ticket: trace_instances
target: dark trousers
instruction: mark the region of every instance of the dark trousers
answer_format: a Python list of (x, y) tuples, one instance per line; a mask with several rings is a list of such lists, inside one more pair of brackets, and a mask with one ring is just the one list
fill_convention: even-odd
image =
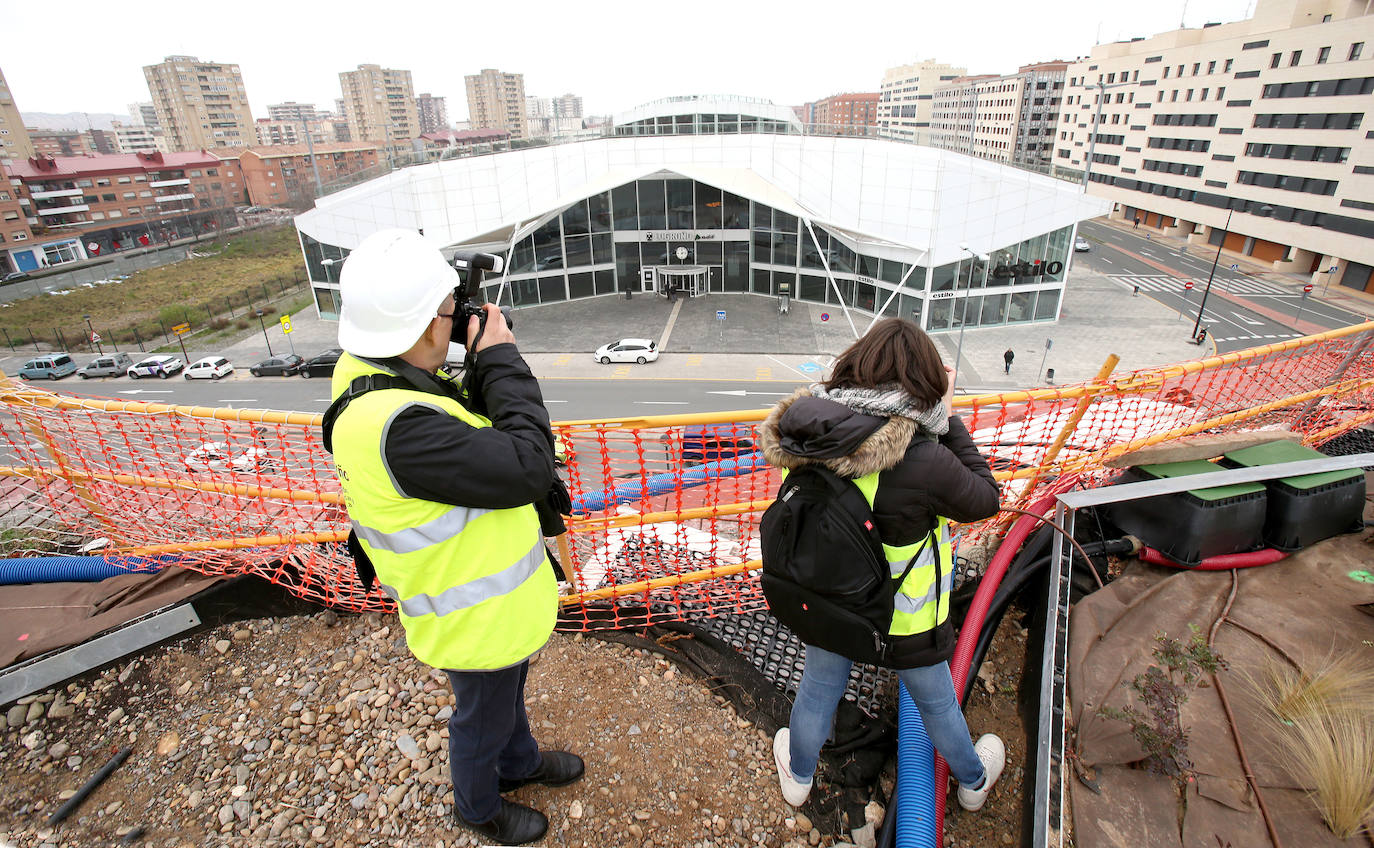
[(479, 823), (492, 820), (502, 808), (498, 789), (498, 778), (517, 779), (527, 777), (537, 769), (541, 760), (538, 746), (530, 731), (524, 701), (528, 662), (498, 671), (446, 672), (455, 696), (454, 711), (449, 720), (449, 752), (456, 810), (468, 822)]

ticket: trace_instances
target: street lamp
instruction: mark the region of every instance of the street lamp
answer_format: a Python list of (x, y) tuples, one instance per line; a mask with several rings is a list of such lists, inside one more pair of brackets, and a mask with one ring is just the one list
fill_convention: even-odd
[[(1228, 234), (1234, 208), (1228, 199), (1228, 213), (1221, 238), (1218, 242), (1213, 264), (1209, 272), (1209, 276), (1205, 286), (1194, 328), (1192, 332), (1192, 339), (1197, 339), (1201, 321), (1220, 256), (1223, 245)], [(1273, 207), (1264, 204), (1257, 210), (1266, 216), (1273, 211)]]
[(88, 313), (82, 316), (88, 325), (90, 341), (96, 344), (98, 348), (98, 352), (103, 356), (103, 347), (100, 342), (99, 336), (94, 331), (91, 321), (91, 317)]
[(1100, 80), (1094, 85), (1098, 90), (1098, 94), (1094, 119), (1090, 129), (1089, 144), (1084, 165), (1084, 172), (1082, 184), (1086, 192), (1088, 185), (1096, 140), (1101, 124), (1101, 113), (1107, 89), (1131, 85), (1130, 81), (1111, 84), (1104, 83)]
[[(962, 360), (962, 348), (965, 330), (967, 323), (967, 310), (968, 302), (971, 296), (971, 280), (973, 269), (971, 265), (969, 285), (965, 290), (962, 307), (960, 332), (957, 344), (955, 371), (957, 376)], [(985, 265), (985, 286), (986, 282), (987, 264), (991, 259), (987, 254), (978, 254), (971, 250), (965, 242), (960, 242), (959, 247), (970, 254), (975, 261), (982, 261)], [(958, 287), (958, 266), (956, 272), (956, 291)]]
[(259, 319), (266, 343), (269, 357), (274, 356), (270, 344), (270, 339), (266, 331), (263, 319), (264, 313), (262, 309), (257, 309), (256, 314)]

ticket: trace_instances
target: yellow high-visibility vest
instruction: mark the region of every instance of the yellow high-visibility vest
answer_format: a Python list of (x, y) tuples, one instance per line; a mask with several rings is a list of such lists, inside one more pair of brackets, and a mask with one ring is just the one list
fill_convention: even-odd
[[(502, 509), (457, 506), (401, 495), (385, 459), (384, 448), (389, 425), (406, 407), (421, 405), (458, 418), (474, 427), (490, 427), (490, 420), (469, 411), (454, 399), (417, 390), (387, 388), (357, 396), (340, 416), (333, 431), (334, 459), (353, 529), (372, 562), (383, 591), (396, 601), (410, 651), (420, 660), (437, 669), (494, 670), (518, 664), (544, 645), (552, 632), (557, 610), (557, 587), (533, 505)], [(385, 372), (345, 353), (336, 364), (331, 393), (337, 399), (359, 375)]]
[[(894, 612), (889, 634), (893, 636), (914, 635), (932, 630), (947, 620), (949, 609), (949, 595), (952, 591), (953, 563), (950, 524), (947, 518), (937, 516), (934, 531), (936, 545), (929, 544), (929, 535), (906, 546), (882, 545), (892, 579), (899, 579), (914, 555), (916, 560), (894, 597)], [(872, 510), (878, 485), (879, 471), (853, 479)]]

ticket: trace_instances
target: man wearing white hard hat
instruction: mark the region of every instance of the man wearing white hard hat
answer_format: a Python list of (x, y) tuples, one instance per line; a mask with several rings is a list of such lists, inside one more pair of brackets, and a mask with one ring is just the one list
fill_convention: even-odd
[[(501, 797), (530, 782), (559, 787), (581, 778), (585, 765), (574, 753), (538, 750), (526, 717), (524, 691), (529, 659), (550, 638), (557, 608), (557, 583), (544, 546), (541, 524), (551, 492), (561, 491), (554, 467), (554, 443), (539, 386), (517, 350), (511, 329), (493, 304), (455, 331), (459, 277), (436, 246), (413, 231), (392, 229), (370, 235), (347, 257), (341, 276), (340, 357), (332, 382), (334, 402), (326, 416), (326, 446), (332, 450), (353, 528), (350, 543), (366, 586), (374, 579), (396, 603), (410, 650), (418, 659), (447, 673), (455, 694), (449, 742), (456, 822), (499, 844), (522, 844), (545, 835), (549, 820), (539, 811)], [(451, 337), (467, 347), (467, 380), (461, 386), (442, 372)]]

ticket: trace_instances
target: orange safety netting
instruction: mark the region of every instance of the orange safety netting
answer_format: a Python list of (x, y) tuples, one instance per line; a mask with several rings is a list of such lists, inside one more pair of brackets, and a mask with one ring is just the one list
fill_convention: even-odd
[[(309, 600), (349, 609), (390, 609), (390, 600), (360, 587), (345, 546), (348, 525), (330, 457), (319, 442), (319, 415), (95, 400), (58, 395), (8, 380), (0, 389), (0, 556), (83, 555), (158, 557), (207, 574), (258, 574)], [(562, 469), (577, 506), (567, 534), (551, 542), (565, 571), (561, 627), (571, 629), (630, 625), (762, 608), (757, 578), (759, 517), (776, 491), (780, 476), (753, 451), (763, 411), (556, 424)], [(1205, 431), (1228, 432), (1284, 424), (1314, 446), (1374, 419), (1374, 322), (1184, 364), (1112, 374), (1115, 358), (1108, 358), (1099, 379), (1061, 387), (961, 398), (955, 404), (1002, 484), (1005, 504), (1023, 507), (1061, 475), (1078, 471), (1088, 486), (1108, 480), (1106, 462), (1134, 449)], [(962, 541), (990, 541), (1002, 526), (998, 518), (962, 528)]]

